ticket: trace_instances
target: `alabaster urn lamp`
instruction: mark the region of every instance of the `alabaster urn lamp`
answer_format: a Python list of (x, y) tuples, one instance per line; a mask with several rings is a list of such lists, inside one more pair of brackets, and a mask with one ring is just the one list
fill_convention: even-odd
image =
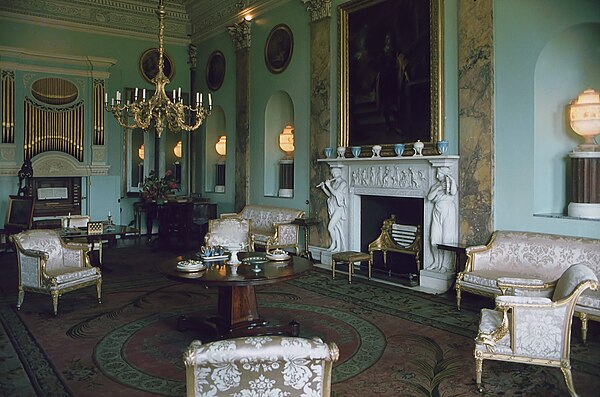
[(600, 132), (600, 94), (589, 87), (570, 103), (568, 110), (570, 126), (574, 132), (583, 137), (584, 142), (576, 147), (570, 154), (572, 172), (571, 181), (571, 201), (568, 207), (568, 215), (581, 218), (600, 219), (600, 182), (597, 177), (600, 173), (600, 146), (595, 142), (595, 138)]

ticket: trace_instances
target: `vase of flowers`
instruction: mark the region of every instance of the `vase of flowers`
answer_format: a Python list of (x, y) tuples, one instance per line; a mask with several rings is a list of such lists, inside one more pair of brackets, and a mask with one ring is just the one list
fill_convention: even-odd
[(153, 201), (160, 202), (165, 200), (168, 194), (170, 194), (177, 189), (177, 182), (175, 179), (171, 170), (167, 170), (164, 177), (158, 178), (154, 170), (144, 179), (142, 196), (145, 201)]

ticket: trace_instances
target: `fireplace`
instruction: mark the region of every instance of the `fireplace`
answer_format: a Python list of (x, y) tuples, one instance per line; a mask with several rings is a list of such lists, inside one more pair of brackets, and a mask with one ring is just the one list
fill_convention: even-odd
[[(360, 252), (368, 252), (368, 245), (372, 242), (380, 235), (382, 225), (384, 220), (390, 218), (393, 213), (396, 217), (396, 222), (401, 224), (410, 225), (421, 225), (423, 218), (423, 199), (419, 198), (376, 196), (360, 195), (361, 207)], [(386, 275), (391, 274), (392, 278), (408, 278), (408, 275), (416, 273), (416, 263), (414, 255), (388, 252), (387, 257), (388, 269), (384, 265), (382, 253), (375, 253), (373, 260), (373, 273), (375, 277), (382, 276), (387, 279)], [(421, 243), (421, 253), (423, 248)], [(422, 235), (420, 240), (423, 241)]]
[[(445, 292), (451, 286), (455, 273), (452, 256), (437, 250), (436, 243), (450, 243), (458, 241), (458, 190), (456, 184), (458, 177), (458, 156), (405, 156), (403, 157), (385, 157), (322, 159), (318, 160), (341, 170), (342, 178), (347, 182), (348, 188), (346, 192), (347, 218), (342, 227), (346, 243), (343, 250), (366, 252), (368, 243), (377, 237), (383, 220), (393, 213), (398, 217), (398, 223), (421, 225), (423, 246), (422, 255), (422, 269), (419, 274), (421, 290), (436, 293)], [(322, 263), (330, 265), (332, 252), (322, 248), (313, 247), (312, 252), (320, 257)]]

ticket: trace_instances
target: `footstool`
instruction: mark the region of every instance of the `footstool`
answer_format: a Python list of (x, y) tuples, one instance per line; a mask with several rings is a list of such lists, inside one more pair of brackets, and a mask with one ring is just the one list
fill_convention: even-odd
[(348, 263), (348, 283), (352, 283), (352, 276), (354, 272), (354, 263), (359, 262), (368, 261), (368, 278), (371, 279), (371, 272), (372, 260), (370, 255), (366, 253), (359, 252), (353, 251), (346, 251), (342, 252), (339, 252), (332, 255), (332, 278), (335, 278), (336, 266), (336, 262), (344, 263)]

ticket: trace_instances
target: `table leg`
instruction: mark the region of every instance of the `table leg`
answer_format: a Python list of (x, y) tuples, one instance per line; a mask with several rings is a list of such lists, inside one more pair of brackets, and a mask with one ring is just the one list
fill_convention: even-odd
[(216, 321), (219, 332), (221, 338), (228, 338), (252, 335), (271, 335), (284, 334), (292, 336), (299, 336), (299, 324), (294, 321), (287, 324), (279, 325), (274, 325), (270, 324), (259, 315), (254, 286), (236, 286), (234, 287), (219, 287), (218, 303), (219, 319)]

